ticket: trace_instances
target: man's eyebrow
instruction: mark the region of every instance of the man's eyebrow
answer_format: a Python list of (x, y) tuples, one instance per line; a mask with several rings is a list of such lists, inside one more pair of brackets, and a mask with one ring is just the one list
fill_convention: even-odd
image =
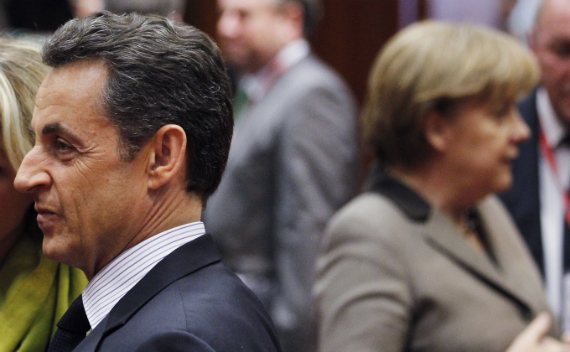
[(53, 122), (55, 123), (50, 123), (45, 125), (42, 130), (42, 135), (46, 136), (44, 135), (54, 134), (62, 131), (62, 127), (60, 123), (58, 122)]
[(47, 123), (41, 130), (42, 136), (55, 135), (59, 135), (65, 138), (71, 142), (76, 144), (79, 146), (83, 145), (79, 137), (71, 130), (59, 122)]
[(52, 122), (54, 123), (49, 123), (45, 125), (42, 129), (42, 135), (44, 136), (56, 134), (69, 136), (69, 138), (76, 139), (75, 135), (68, 129), (63, 126), (60, 122)]

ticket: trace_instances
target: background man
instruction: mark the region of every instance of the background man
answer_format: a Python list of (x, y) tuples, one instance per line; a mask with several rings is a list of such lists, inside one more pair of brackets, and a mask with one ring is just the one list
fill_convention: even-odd
[(222, 249), (222, 258), (262, 299), (269, 308), (285, 350), (299, 352), (313, 350), (315, 332), (310, 292), (314, 281), (314, 264), (324, 226), (330, 216), (354, 194), (358, 176), (355, 105), (350, 92), (339, 77), (313, 55), (305, 38), (314, 30), (320, 15), (318, 2), (314, 0), (218, 0), (220, 15), (217, 27), (220, 46), (228, 63), (238, 68), (241, 74), (234, 102), (236, 125), (227, 170), (218, 190), (209, 201), (204, 221)]
[[(200, 219), (203, 204), (219, 183), (227, 158), (232, 132), (230, 86), (218, 48), (199, 30), (155, 16), (121, 16), (104, 13), (66, 23), (44, 46), (43, 60), (54, 68), (42, 84), (37, 96), (32, 125), (36, 140), (34, 148), (26, 155), (15, 181), (17, 189), (34, 195), (39, 224), (44, 234), (43, 250), (49, 258), (82, 269), (91, 281), (60, 322), (49, 351), (69, 351), (83, 339), (75, 351), (229, 351), (280, 351), (271, 322), (258, 299), (238, 278), (220, 264), (220, 258)], [(92, 332), (85, 338), (85, 333), (90, 327)]]
[(184, 14), (186, 2), (185, 0), (162, 0), (158, 1), (154, 0), (104, 0), (104, 6), (106, 10), (119, 14), (130, 12), (137, 12), (143, 14), (156, 14), (181, 22)]
[[(567, 321), (563, 324), (567, 330), (570, 326), (567, 320), (568, 314), (564, 305), (570, 304), (570, 278), (570, 234), (567, 229), (570, 216), (567, 202), (568, 186), (570, 182), (570, 140), (566, 137), (570, 129), (570, 0), (545, 0), (541, 5), (534, 27), (528, 37), (528, 43), (538, 59), (541, 67), (541, 86), (519, 105), (520, 112), (533, 131), (531, 139), (520, 146), (520, 155), (513, 168), (514, 182), (511, 190), (502, 196), (529, 246), (534, 257), (545, 275), (548, 298), (554, 311)], [(561, 296), (564, 291), (566, 297)]]

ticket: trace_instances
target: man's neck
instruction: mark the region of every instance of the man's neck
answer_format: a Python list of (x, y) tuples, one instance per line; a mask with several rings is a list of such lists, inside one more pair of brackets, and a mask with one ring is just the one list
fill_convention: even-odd
[(126, 241), (119, 247), (115, 247), (114, 251), (108, 250), (108, 257), (98, 260), (92, 270), (86, 270), (82, 268), (89, 280), (115, 258), (122, 253), (142, 242), (160, 233), (175, 227), (189, 223), (200, 221), (202, 209), (202, 200), (198, 195), (190, 194), (183, 189), (173, 190), (165, 190), (148, 201), (146, 209), (136, 208), (133, 213), (145, 214), (132, 222), (132, 226), (128, 226), (132, 231), (132, 235), (125, 237)]
[(249, 74), (243, 75), (240, 81), (240, 86), (247, 94), (250, 100), (254, 102), (261, 100), (279, 77), (290, 68), (308, 56), (310, 52), (310, 47), (307, 41), (303, 39), (299, 39), (291, 42), (284, 47), (267, 63), (253, 74)]

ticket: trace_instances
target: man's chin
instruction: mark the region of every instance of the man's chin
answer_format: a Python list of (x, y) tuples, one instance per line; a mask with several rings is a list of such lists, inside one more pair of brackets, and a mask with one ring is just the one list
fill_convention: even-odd
[(48, 238), (44, 237), (42, 245), (42, 250), (45, 256), (49, 259), (53, 261), (62, 263), (66, 264), (70, 266), (75, 266), (72, 259), (70, 257), (70, 253), (67, 249), (67, 247), (63, 244)]

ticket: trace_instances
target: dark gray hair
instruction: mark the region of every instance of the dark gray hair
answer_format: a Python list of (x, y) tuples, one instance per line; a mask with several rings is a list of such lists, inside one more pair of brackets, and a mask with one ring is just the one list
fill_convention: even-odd
[(82, 19), (71, 20), (57, 30), (43, 47), (43, 61), (51, 67), (60, 67), (85, 59), (100, 59), (107, 65), (109, 74), (103, 93), (103, 108), (107, 117), (119, 130), (121, 141), (121, 157), (130, 162), (162, 126), (172, 123), (181, 126), (187, 135), (187, 190), (201, 196), (204, 202), (217, 188), (227, 161), (233, 128), (233, 122), (230, 84), (219, 49), (207, 35), (192, 26), (174, 22), (160, 16), (135, 14), (117, 15), (104, 11)]

